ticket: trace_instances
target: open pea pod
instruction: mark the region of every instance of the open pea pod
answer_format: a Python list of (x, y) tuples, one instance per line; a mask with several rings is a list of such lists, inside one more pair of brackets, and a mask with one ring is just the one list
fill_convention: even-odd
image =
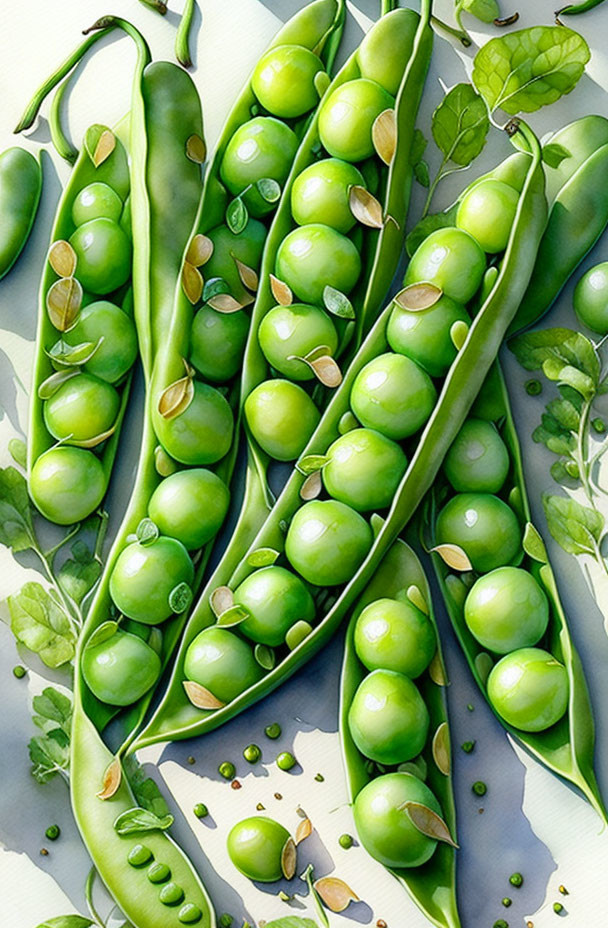
[[(488, 697), (487, 680), (498, 659), (484, 648), (470, 631), (465, 619), (464, 604), (472, 582), (485, 573), (465, 571), (463, 578), (446, 564), (440, 553), (431, 554), (436, 574), (449, 616), (472, 673), (482, 693), (505, 729), (538, 760), (551, 770), (578, 788), (605, 822), (607, 817), (606, 809), (597, 784), (593, 765), (594, 743), (594, 721), (586, 682), (580, 659), (572, 641), (567, 618), (560, 600), (556, 582), (544, 543), (532, 521), (526, 489), (521, 453), (504, 379), (497, 363), (495, 371), (496, 404), (493, 415), (509, 454), (509, 471), (499, 496), (514, 509), (521, 523), (523, 545), (510, 563), (532, 574), (546, 594), (549, 606), (549, 619), (546, 631), (536, 646), (548, 652), (563, 665), (567, 674), (569, 694), (565, 714), (549, 727), (539, 731), (524, 731), (505, 721)], [(438, 510), (454, 493), (443, 476), (436, 482), (422, 522), (425, 541), (430, 548), (435, 544)]]
[[(452, 840), (456, 840), (456, 820), (451, 775), (451, 760), (449, 738), (444, 738), (448, 723), (445, 687), (447, 682), (428, 582), (417, 555), (403, 540), (398, 539), (388, 551), (355, 606), (347, 629), (341, 678), (340, 701), (340, 736), (349, 797), (353, 803), (361, 790), (378, 774), (378, 770), (358, 750), (350, 733), (348, 714), (355, 692), (368, 672), (355, 653), (354, 632), (357, 619), (365, 607), (376, 600), (386, 598), (409, 602), (412, 595), (418, 608), (425, 604), (437, 638), (437, 651), (431, 666), (415, 681), (430, 715), (429, 736), (421, 756), (425, 763), (427, 785), (438, 800)], [(432, 923), (439, 928), (460, 928), (455, 885), (456, 855), (452, 845), (440, 842), (428, 862), (416, 867), (389, 869)], [(440, 729), (442, 749), (440, 757), (433, 749), (434, 737)]]
[[(235, 535), (227, 553), (209, 581), (186, 626), (169, 686), (153, 717), (134, 743), (132, 749), (159, 741), (191, 737), (213, 729), (277, 687), (315, 653), (330, 638), (371, 577), (383, 556), (409, 521), (437, 475), (441, 462), (481, 387), (528, 282), (547, 213), (539, 145), (528, 128), (523, 124), (516, 130), (524, 133), (532, 152), (501, 267), (442, 382), (440, 393), (423, 430), (408, 443), (409, 461), (383, 525), (366, 554), (344, 583), (321, 583), (315, 591), (317, 620), (304, 637), (281, 650), (274, 661), (264, 660), (266, 672), (228, 700), (215, 699), (212, 705), (202, 691), (194, 689), (195, 705), (188, 694), (185, 660), (190, 647), (197, 636), (221, 619), (217, 589), (232, 591), (262, 563), (274, 563), (283, 557), (289, 524), (303, 504), (300, 494), (306, 477), (297, 469), (293, 471), (278, 500), (253, 540), (249, 541), (258, 519), (252, 518), (243, 533)], [(344, 414), (350, 413), (351, 388), (365, 364), (387, 351), (387, 326), (393, 307), (392, 303), (381, 315), (357, 353), (304, 452), (301, 461), (314, 456), (324, 458), (330, 445), (339, 437)], [(371, 529), (362, 527), (363, 517), (357, 524), (359, 532), (371, 536)], [(243, 518), (248, 519), (252, 510), (246, 509)], [(220, 613), (218, 620), (213, 607)]]

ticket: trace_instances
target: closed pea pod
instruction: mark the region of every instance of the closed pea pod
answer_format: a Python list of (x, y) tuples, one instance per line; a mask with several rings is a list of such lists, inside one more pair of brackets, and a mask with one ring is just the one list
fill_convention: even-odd
[(42, 186), (42, 173), (39, 161), (29, 152), (16, 146), (0, 154), (0, 279), (9, 271), (19, 256), (29, 236), (37, 212)]

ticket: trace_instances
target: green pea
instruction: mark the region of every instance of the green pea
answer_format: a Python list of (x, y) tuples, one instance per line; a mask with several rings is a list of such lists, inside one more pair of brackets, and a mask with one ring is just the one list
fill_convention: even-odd
[(563, 904), (559, 902), (555, 902), (553, 905), (553, 911), (558, 915), (562, 913), (564, 909), (564, 908)]
[(478, 642), (489, 651), (499, 654), (504, 654), (536, 644), (545, 633), (549, 620), (549, 604), (546, 594), (532, 574), (521, 568), (507, 566), (498, 568), (479, 578), (469, 592), (464, 607), (464, 618), (469, 630)]
[(265, 727), (264, 732), (267, 737), (274, 740), (279, 738), (282, 732), (280, 724), (275, 722)]
[(285, 636), (285, 643), (291, 652), (296, 648), (309, 636), (312, 631), (312, 625), (308, 622), (304, 620), (299, 620), (288, 630)]
[(254, 641), (272, 647), (276, 647), (282, 644), (291, 627), (299, 620), (311, 621), (315, 615), (315, 605), (309, 590), (298, 576), (285, 568), (278, 566), (269, 566), (255, 571), (243, 580), (234, 592), (234, 603), (247, 609), (249, 615), (239, 626), (239, 631)]
[(322, 222), (343, 234), (348, 233), (357, 222), (349, 205), (349, 192), (352, 185), (367, 187), (364, 177), (355, 165), (335, 158), (328, 158), (312, 164), (299, 173), (293, 183), (291, 193), (291, 207), (293, 216), (298, 225)]
[(134, 322), (124, 310), (107, 300), (93, 301), (81, 308), (74, 326), (62, 335), (63, 340), (72, 347), (89, 342), (98, 346), (91, 358), (84, 365), (84, 369), (90, 374), (109, 383), (117, 383), (132, 366), (137, 356), (137, 337)]
[(187, 903), (179, 910), (178, 917), (179, 921), (185, 924), (193, 924), (199, 921), (202, 917), (202, 911), (198, 906), (192, 903)]
[(356, 622), (354, 636), (354, 644), (357, 655), (365, 667), (371, 671), (379, 669), (394, 671), (413, 679), (421, 675), (430, 663), (436, 650), (436, 635), (428, 616), (410, 602), (385, 598), (370, 603), (363, 609)]
[(484, 796), (487, 792), (487, 788), (486, 784), (482, 781), (476, 781), (472, 786), (472, 791), (478, 796)]
[[(218, 277), (226, 282), (233, 297), (241, 303), (247, 298), (248, 292), (241, 281), (235, 259), (258, 271), (267, 234), (267, 230), (263, 223), (250, 218), (243, 231), (238, 234), (233, 233), (226, 225), (220, 225), (212, 229), (207, 233), (213, 245), (213, 253), (204, 266), (206, 281)], [(200, 328), (205, 317), (197, 323), (195, 318), (197, 338), (193, 337), (193, 345), (199, 343)], [(217, 336), (211, 333), (212, 340), (217, 341), (224, 326), (221, 326)], [(200, 370), (203, 374), (213, 380), (220, 379)], [(203, 358), (208, 359), (208, 352), (203, 347), (202, 352)], [(244, 313), (236, 313), (231, 315), (242, 317), (248, 320)], [(193, 358), (192, 363), (197, 366), (196, 362)], [(207, 359), (204, 364), (210, 363)], [(206, 329), (205, 339), (208, 334)], [(226, 352), (224, 347), (222, 353)]]
[(594, 431), (599, 434), (604, 434), (606, 431), (606, 424), (601, 418), (597, 417), (591, 420), (591, 425)]
[(18, 679), (22, 679), (27, 674), (27, 669), (21, 665), (16, 665), (13, 669), (13, 675)]
[(274, 882), (283, 876), (281, 862), (283, 849), (290, 837), (289, 832), (281, 825), (268, 817), (257, 816), (246, 819), (234, 825), (228, 836), (227, 847), (229, 857), (238, 870), (250, 879), (262, 882)]
[(200, 819), (206, 817), (208, 814), (208, 810), (207, 806), (203, 803), (199, 803), (195, 805), (193, 810), (196, 817)]
[(509, 882), (513, 887), (519, 888), (523, 885), (524, 879), (522, 874), (518, 872), (514, 872), (509, 878)]
[(166, 451), (176, 460), (185, 465), (205, 466), (219, 461), (230, 450), (234, 426), (233, 414), (228, 401), (219, 391), (205, 383), (194, 380), (194, 396), (188, 407), (178, 415), (166, 420), (155, 408), (153, 416), (154, 426), (159, 440)]
[(536, 379), (531, 379), (525, 382), (525, 389), (528, 395), (535, 396), (539, 395), (542, 391), (542, 385), (540, 381)]
[(492, 179), (485, 179), (471, 188), (461, 199), (457, 212), (456, 226), (470, 233), (487, 253), (494, 254), (501, 252), (506, 248), (515, 217), (519, 200), (519, 193), (506, 183)]
[(375, 150), (372, 138), (372, 126), (382, 111), (394, 108), (394, 97), (375, 81), (364, 78), (346, 81), (336, 88), (324, 102), (319, 113), (318, 123), (321, 142), (331, 156), (350, 162), (358, 162), (373, 155)]
[(338, 840), (341, 847), (345, 849), (350, 849), (353, 845), (353, 839), (351, 835), (345, 833), (340, 836)]
[(158, 884), (163, 883), (170, 879), (171, 874), (171, 870), (166, 864), (159, 862), (154, 862), (148, 869), (146, 874), (149, 881), (154, 884)]
[(172, 473), (162, 481), (151, 496), (148, 509), (149, 516), (156, 524), (162, 534), (167, 535), (178, 540), (189, 550), (196, 550), (212, 539), (218, 532), (226, 516), (230, 500), (230, 492), (225, 483), (212, 471), (202, 468), (193, 468)]
[(428, 374), (411, 359), (399, 354), (385, 353), (368, 362), (358, 374), (354, 382), (350, 398), (351, 407), (358, 420), (369, 429), (374, 429), (391, 439), (398, 441), (413, 435), (425, 424), (432, 412), (437, 398), (437, 392)]
[(235, 777), (236, 773), (235, 765), (231, 762), (222, 762), (218, 767), (218, 771), (222, 777), (226, 779), (231, 780)]
[(253, 764), (257, 763), (260, 759), (262, 755), (261, 750), (258, 745), (252, 743), (246, 747), (243, 751), (243, 756), (245, 760), (249, 763)]
[(244, 691), (262, 679), (264, 671), (255, 659), (253, 651), (248, 643), (228, 629), (212, 626), (201, 631), (191, 643), (186, 652), (184, 667), (185, 677), (205, 687), (218, 699), (225, 703), (229, 703)]
[(82, 372), (62, 383), (49, 399), (45, 401), (43, 409), (44, 420), (47, 428), (51, 435), (67, 444), (89, 441), (106, 432), (114, 425), (120, 404), (120, 396), (112, 385), (89, 374)]
[(357, 281), (361, 271), (361, 258), (355, 244), (348, 238), (329, 226), (322, 223), (312, 223), (296, 228), (288, 233), (279, 246), (276, 258), (276, 276), (287, 284), (301, 301), (312, 304), (322, 304), (324, 287), (329, 285), (345, 294), (350, 293)]
[(280, 769), (284, 771), (288, 771), (292, 769), (297, 763), (296, 758), (289, 752), (281, 752), (277, 757), (276, 761), (277, 765)]
[(375, 670), (363, 679), (353, 697), (348, 715), (349, 730), (355, 744), (364, 756), (384, 765), (393, 765), (408, 761), (417, 756), (423, 748), (428, 734), (429, 724), (428, 710), (415, 684), (405, 675), (388, 670)]
[(149, 862), (153, 857), (152, 851), (146, 846), (142, 844), (137, 844), (128, 852), (127, 859), (130, 865), (134, 867), (140, 867)]
[(328, 493), (334, 498), (360, 512), (375, 511), (389, 507), (407, 467), (407, 459), (400, 446), (379, 432), (369, 428), (359, 428), (347, 432), (332, 443), (327, 452), (328, 460), (322, 471), (323, 482)]
[(493, 423), (472, 417), (464, 422), (449, 450), (444, 461), (444, 471), (453, 488), (458, 492), (477, 492), (496, 493), (500, 491), (508, 475), (510, 464), (509, 451)]
[(318, 586), (334, 586), (348, 581), (363, 562), (371, 546), (373, 538), (370, 526), (359, 513), (342, 503), (334, 500), (322, 501), (315, 500), (304, 504), (295, 514), (290, 524), (285, 544), (285, 552), (289, 561), (298, 573), (308, 582)]
[[(220, 168), (221, 179), (233, 196), (239, 195), (248, 187), (262, 178), (271, 178), (282, 186), (287, 178), (294, 157), (298, 147), (298, 138), (291, 128), (276, 118), (259, 116), (241, 125), (232, 136), (226, 147)], [(251, 187), (243, 196), (243, 200), (252, 216), (259, 217), (273, 210), (274, 204), (268, 203), (263, 199), (255, 187)]]
[(184, 891), (179, 885), (172, 881), (164, 885), (159, 892), (159, 899), (162, 904), (169, 906), (173, 906), (179, 904), (184, 899)]
[(244, 410), (247, 424), (256, 440), (263, 450), (277, 461), (291, 461), (296, 459), (304, 449), (320, 420), (320, 413), (310, 396), (299, 386), (286, 380), (275, 379), (261, 383), (253, 389), (245, 401)]
[(450, 499), (438, 514), (436, 525), (436, 538), (438, 544), (456, 544), (465, 551), (474, 569), (481, 572), (487, 572), (510, 563), (521, 548), (521, 528), (514, 512), (502, 499), (490, 494), (460, 493)]
[(466, 753), (471, 753), (474, 749), (476, 743), (474, 739), (471, 741), (467, 741), (463, 742), (461, 746), (462, 750)]
[(223, 913), (218, 920), (218, 924), (219, 928), (231, 928), (234, 920), (233, 916), (227, 913)]
[(254, 69), (251, 80), (252, 89), (262, 106), (272, 115), (288, 119), (301, 116), (317, 105), (319, 97), (315, 84), (316, 73), (323, 71), (323, 64), (319, 57), (310, 50), (300, 45), (279, 45), (268, 50), (259, 60)]
[(130, 241), (118, 223), (107, 218), (95, 218), (78, 227), (69, 240), (76, 254), (77, 259), (76, 276), (84, 288), (91, 293), (105, 295), (122, 286), (130, 278), (132, 250)]
[(504, 919), (500, 919), (494, 922), (493, 928), (509, 928), (508, 924)]
[(445, 375), (456, 357), (457, 351), (450, 334), (451, 327), (456, 322), (463, 322), (470, 326), (470, 317), (464, 307), (443, 294), (434, 305), (425, 310), (413, 312), (395, 304), (390, 316), (386, 332), (388, 342), (393, 351), (406, 356), (417, 363), (432, 377), (440, 377)]
[(507, 908), (511, 906), (512, 902), (512, 900), (508, 897), (504, 897), (502, 900), (502, 905)]
[(177, 539), (161, 536), (151, 544), (131, 543), (122, 550), (116, 561), (110, 577), (110, 593), (115, 604), (123, 614), (145, 624), (155, 624), (165, 621), (173, 612), (170, 602), (170, 593), (180, 583), (191, 585), (194, 578), (194, 566), (184, 545)]
[(230, 380), (240, 369), (249, 330), (250, 318), (245, 312), (223, 313), (217, 312), (205, 303), (195, 315), (190, 332), (190, 361), (203, 378), (220, 383)]
[(525, 731), (543, 731), (556, 723), (567, 712), (569, 695), (569, 681), (567, 669), (550, 653), (539, 648), (528, 647), (514, 651), (501, 659), (492, 669), (487, 682), (487, 693), (491, 704), (496, 711), (508, 724)]
[(457, 228), (447, 228), (434, 231), (419, 246), (409, 263), (404, 280), (405, 286), (423, 281), (435, 283), (450, 299), (465, 306), (478, 290), (486, 269), (486, 257), (478, 242), (467, 232)]
[(61, 831), (59, 826), (55, 824), (48, 826), (45, 832), (46, 838), (52, 841), (54, 841), (58, 839), (60, 835)]
[(50, 449), (38, 457), (30, 473), (29, 487), (32, 498), (36, 506), (47, 519), (59, 525), (70, 525), (81, 521), (94, 511), (101, 502), (105, 493), (106, 483), (102, 464), (99, 458), (90, 450), (62, 445)]
[(291, 380), (311, 380), (315, 376), (311, 366), (298, 359), (307, 356), (312, 350), (324, 345), (328, 354), (333, 355), (338, 347), (338, 337), (336, 329), (328, 314), (316, 306), (299, 303), (294, 303), (288, 306), (276, 306), (265, 315), (258, 329), (258, 338), (261, 349), (270, 365)]
[(161, 660), (157, 653), (144, 641), (138, 636), (117, 630), (115, 634), (95, 645), (85, 647), (81, 661), (81, 666), (84, 679), (92, 693), (102, 702), (112, 705), (121, 706), (131, 705), (147, 692), (156, 683), (161, 671)]
[(72, 207), (72, 218), (75, 226), (80, 226), (91, 220), (104, 217), (116, 222), (120, 219), (123, 208), (122, 200), (118, 195), (108, 184), (100, 182), (94, 182), (81, 189), (75, 198)]
[(608, 262), (604, 262), (589, 269), (578, 282), (575, 289), (573, 298), (574, 310), (580, 322), (592, 331), (602, 335), (608, 334)]

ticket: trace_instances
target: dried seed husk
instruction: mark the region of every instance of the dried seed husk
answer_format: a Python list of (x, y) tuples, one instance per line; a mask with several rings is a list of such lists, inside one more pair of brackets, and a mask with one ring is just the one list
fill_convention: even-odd
[(407, 597), (413, 605), (426, 615), (429, 616), (429, 606), (422, 592), (418, 586), (412, 583), (407, 590)]
[(186, 411), (194, 397), (194, 384), (191, 376), (185, 376), (167, 387), (161, 394), (158, 404), (158, 411), (165, 420), (171, 420)]
[(102, 335), (96, 343), (90, 342), (84, 342), (74, 346), (68, 344), (61, 339), (53, 345), (51, 349), (45, 352), (54, 363), (69, 366), (73, 366), (85, 364), (92, 358), (99, 348), (104, 340)]
[(210, 605), (212, 610), (217, 618), (234, 604), (234, 595), (232, 590), (227, 586), (219, 586), (210, 594)]
[(122, 768), (119, 758), (115, 757), (108, 766), (105, 771), (103, 777), (102, 787), (101, 791), (96, 794), (98, 799), (105, 800), (110, 799), (117, 791), (120, 786), (122, 778)]
[(227, 628), (234, 627), (240, 624), (248, 618), (249, 618), (251, 614), (247, 608), (237, 604), (233, 604), (221, 613), (217, 619), (217, 626)]
[(428, 669), (429, 675), (432, 681), (439, 686), (447, 686), (449, 681), (448, 681), (442, 659), (438, 651), (436, 651)]
[(44, 380), (38, 387), (38, 397), (43, 400), (50, 399), (61, 385), (80, 373), (80, 369), (65, 369), (54, 373)]
[(108, 129), (105, 129), (100, 136), (94, 151), (92, 159), (93, 163), (96, 168), (100, 166), (112, 153), (116, 146), (116, 139), (112, 131)]
[(299, 844), (311, 835), (313, 829), (311, 820), (306, 816), (297, 826), (295, 837), (295, 845)]
[(296, 869), (297, 855), (296, 844), (290, 836), (283, 847), (281, 855), (281, 869), (285, 878), (290, 881), (295, 874)]
[(433, 839), (446, 843), (455, 848), (459, 848), (452, 838), (447, 825), (442, 818), (424, 804), (412, 801), (407, 801), (398, 807), (405, 812), (412, 823), (421, 833)]
[(154, 450), (155, 466), (156, 470), (159, 475), (164, 477), (169, 476), (177, 471), (179, 468), (178, 464), (174, 460), (165, 450), (162, 446), (158, 445)]
[(257, 271), (238, 259), (231, 251), (231, 255), (235, 263), (242, 284), (248, 289), (255, 292), (258, 288), (259, 284), (259, 279)]
[(352, 214), (359, 222), (368, 227), (379, 229), (383, 228), (384, 223), (382, 207), (379, 201), (364, 187), (357, 185), (352, 185), (349, 191), (349, 204)]
[(276, 655), (273, 649), (266, 645), (259, 643), (254, 647), (254, 656), (257, 663), (264, 669), (270, 671), (276, 666)]
[(394, 109), (388, 108), (379, 114), (375, 120), (372, 127), (372, 140), (376, 151), (381, 160), (387, 165), (390, 165), (395, 153), (397, 141), (397, 130), (396, 117)]
[(431, 552), (437, 552), (447, 566), (454, 570), (463, 572), (473, 570), (472, 565), (465, 551), (459, 546), (454, 544), (446, 543), (431, 548)]
[(186, 261), (195, 267), (201, 267), (211, 258), (214, 248), (214, 243), (209, 237), (199, 232), (192, 238), (186, 254)]
[(320, 471), (315, 471), (308, 475), (302, 485), (300, 491), (300, 496), (303, 500), (308, 501), (312, 500), (318, 497), (322, 489), (322, 480)]
[(205, 710), (216, 710), (224, 707), (225, 703), (216, 698), (208, 689), (193, 681), (185, 680), (183, 684), (184, 689), (189, 700), (195, 707)]
[(296, 464), (296, 469), (303, 475), (307, 476), (321, 470), (330, 459), (325, 455), (307, 455), (299, 460)]
[(351, 302), (345, 294), (330, 285), (325, 285), (323, 292), (323, 301), (326, 309), (336, 317), (353, 321), (356, 317), (354, 308)]
[(303, 359), (308, 363), (318, 380), (325, 386), (329, 388), (336, 388), (342, 383), (342, 373), (339, 366), (334, 358), (329, 355), (323, 355), (311, 361), (307, 359)]
[(59, 332), (64, 332), (73, 326), (79, 313), (83, 297), (83, 290), (79, 281), (72, 277), (58, 279), (49, 289), (46, 298), (47, 313), (52, 324)]
[(338, 913), (343, 911), (347, 908), (351, 901), (358, 902), (360, 900), (356, 893), (341, 879), (334, 877), (324, 877), (314, 882), (314, 887), (324, 904), (333, 912)]
[(204, 282), (203, 278), (198, 268), (186, 260), (182, 269), (182, 288), (187, 298), (192, 305), (195, 305), (201, 298), (203, 290)]
[(196, 163), (203, 164), (206, 158), (206, 146), (204, 140), (197, 134), (193, 134), (187, 139), (186, 146), (186, 155), (188, 159)]
[(241, 310), (245, 304), (238, 301), (229, 293), (219, 293), (207, 299), (208, 305), (216, 311), (225, 314), (231, 314)]
[(70, 444), (76, 447), (90, 449), (95, 447), (110, 437), (115, 431), (117, 427), (117, 422), (111, 428), (91, 438), (83, 440), (79, 440), (70, 439)]
[(477, 672), (483, 684), (485, 685), (494, 665), (493, 660), (487, 652), (481, 652), (474, 658), (474, 664)]
[(260, 547), (249, 554), (246, 561), (250, 566), (259, 567), (269, 566), (275, 563), (281, 553), (272, 547)]
[(449, 732), (447, 722), (443, 721), (438, 727), (432, 741), (432, 752), (435, 763), (440, 772), (446, 776), (449, 776), (451, 769), (451, 763), (449, 739)]
[(73, 276), (76, 269), (77, 261), (77, 257), (75, 251), (69, 242), (65, 240), (58, 240), (51, 245), (48, 255), (48, 260), (54, 272), (61, 278), (68, 278)]
[(293, 294), (289, 286), (274, 275), (270, 273), (269, 277), (270, 283), (270, 288), (273, 296), (279, 305), (288, 306), (293, 303)]
[(450, 338), (455, 348), (459, 351), (465, 343), (469, 332), (469, 325), (463, 320), (458, 320), (453, 323), (450, 329)]
[(443, 294), (442, 289), (429, 282), (420, 282), (408, 286), (402, 289), (394, 298), (394, 302), (404, 309), (410, 312), (424, 311), (437, 303)]

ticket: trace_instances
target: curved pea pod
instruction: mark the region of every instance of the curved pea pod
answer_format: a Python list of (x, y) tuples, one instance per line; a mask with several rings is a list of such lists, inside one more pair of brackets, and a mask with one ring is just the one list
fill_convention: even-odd
[[(570, 634), (569, 623), (560, 599), (556, 581), (543, 540), (532, 522), (518, 437), (511, 413), (508, 394), (500, 368), (495, 365), (503, 407), (503, 415), (499, 422), (500, 432), (510, 454), (510, 472), (501, 494), (506, 496), (522, 522), (523, 544), (523, 558), (518, 564), (533, 575), (548, 597), (550, 618), (547, 632), (538, 646), (547, 650), (566, 667), (569, 685), (569, 704), (565, 715), (553, 726), (541, 732), (524, 732), (508, 724), (488, 702), (502, 725), (534, 758), (578, 789), (606, 823), (608, 815), (596, 780), (593, 761), (595, 737), (593, 715), (583, 668)], [(453, 627), (475, 680), (487, 700), (486, 680), (495, 661), (470, 632), (464, 618), (464, 602), (468, 589), (456, 573), (452, 572), (437, 553), (433, 553), (432, 558), (440, 589)], [(440, 478), (435, 486), (423, 520), (423, 532), (426, 541), (432, 543), (437, 501), (445, 498), (445, 482)]]
[[(341, 676), (339, 718), (342, 753), (349, 798), (352, 804), (360, 791), (373, 777), (366, 758), (359, 752), (350, 734), (348, 714), (356, 690), (367, 673), (357, 656), (354, 645), (354, 631), (357, 618), (365, 606), (378, 599), (386, 597), (407, 602), (417, 593), (427, 606), (429, 618), (437, 635), (437, 650), (432, 665), (415, 681), (430, 715), (429, 737), (421, 756), (425, 760), (427, 772), (426, 783), (438, 800), (452, 839), (456, 841), (456, 820), (451, 773), (451, 756), (448, 742), (446, 754), (441, 757), (442, 770), (438, 767), (432, 744), (435, 733), (448, 723), (445, 689), (447, 683), (428, 581), (415, 551), (399, 538), (387, 552), (354, 608), (347, 630)], [(431, 923), (439, 928), (460, 928), (456, 894), (456, 852), (450, 844), (440, 842), (430, 860), (420, 867), (388, 869), (407, 891)]]
[[(108, 767), (115, 762), (90, 721), (82, 711), (74, 713), (71, 735), (71, 797), (74, 816), (100, 877), (130, 923), (136, 928), (183, 928), (184, 920), (179, 915), (185, 906), (195, 907), (201, 915), (190, 922), (201, 928), (216, 928), (216, 919), (209, 897), (191, 862), (166, 832), (160, 830), (120, 835), (114, 826), (118, 816), (138, 805), (123, 774), (119, 787), (110, 798), (102, 799), (97, 796)], [(153, 883), (148, 877), (149, 866), (153, 863), (169, 866), (171, 882), (181, 889), (182, 899), (171, 906), (162, 902), (160, 894), (164, 884)], [(134, 866), (128, 859), (139, 845), (145, 849), (139, 853), (140, 864)], [(79, 700), (79, 685), (77, 681), (75, 695)]]
[[(251, 482), (254, 504), (243, 508), (241, 522), (225, 554), (204, 589), (186, 627), (166, 693), (150, 721), (132, 745), (132, 750), (159, 741), (187, 738), (212, 730), (273, 690), (315, 654), (334, 633), (370, 579), (381, 560), (406, 525), (432, 485), (444, 457), (467, 414), (500, 347), (506, 329), (516, 311), (528, 281), (545, 222), (546, 206), (540, 149), (528, 127), (520, 126), (533, 150), (501, 269), (446, 377), (436, 405), (423, 431), (411, 446), (408, 466), (384, 523), (379, 530), (365, 560), (343, 587), (317, 591), (317, 622), (311, 632), (291, 651), (283, 652), (266, 675), (227, 704), (213, 709), (198, 708), (189, 701), (184, 688), (184, 661), (187, 648), (201, 630), (217, 622), (212, 606), (215, 589), (226, 586), (234, 590), (255, 568), (258, 552), (270, 548), (277, 560), (284, 555), (286, 526), (303, 503), (300, 494), (306, 476), (294, 469), (271, 512), (260, 528), (259, 513), (264, 502), (260, 481)], [(302, 455), (323, 455), (340, 434), (340, 421), (349, 408), (350, 392), (355, 379), (365, 364), (388, 349), (386, 330), (393, 304), (385, 309), (361, 346)], [(256, 467), (250, 458), (247, 469)]]
[(30, 234), (38, 208), (42, 186), (42, 172), (40, 162), (27, 150), (17, 147), (11, 147), (0, 155), (0, 279), (5, 276), (17, 260)]
[(599, 238), (608, 224), (608, 190), (605, 180), (608, 167), (608, 120), (598, 115), (580, 119), (556, 133), (549, 141), (548, 145), (559, 145), (571, 154), (563, 160), (557, 169), (546, 168), (549, 189), (554, 195), (545, 232), (540, 246), (534, 271), (520, 308), (509, 330), (510, 335), (538, 321), (549, 309), (574, 271)]

